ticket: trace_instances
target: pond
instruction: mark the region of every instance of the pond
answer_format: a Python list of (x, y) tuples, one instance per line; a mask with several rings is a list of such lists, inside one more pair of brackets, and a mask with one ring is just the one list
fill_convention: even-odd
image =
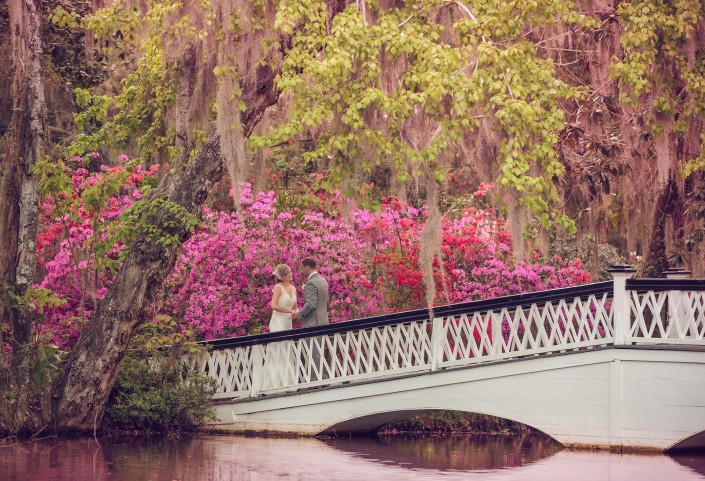
[(499, 437), (447, 438), (390, 437), (325, 439), (303, 438), (293, 439), (202, 435), (193, 437), (170, 439), (161, 438), (87, 439), (45, 439), (11, 445), (0, 445), (0, 481), (101, 481), (108, 480), (131, 481), (166, 481), (297, 480), (316, 481), (380, 479), (384, 481), (407, 480), (545, 480), (625, 481), (630, 480), (705, 480), (705, 453), (673, 455), (640, 455), (566, 450), (548, 438), (537, 436), (519, 438)]

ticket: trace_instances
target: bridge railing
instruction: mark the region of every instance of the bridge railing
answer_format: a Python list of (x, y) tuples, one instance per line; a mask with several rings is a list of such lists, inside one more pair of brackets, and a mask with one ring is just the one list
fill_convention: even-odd
[(389, 378), (416, 372), (431, 371), (456, 366), (550, 352), (589, 348), (609, 344), (613, 339), (611, 305), (612, 281), (581, 286), (439, 307), (435, 309), (433, 320), (429, 316), (429, 311), (424, 309), (303, 329), (221, 340), (208, 341), (211, 351), (204, 357), (192, 360), (193, 367), (217, 380), (218, 387), (215, 399), (255, 397), (263, 393), (267, 394), (365, 379)]
[(625, 344), (705, 344), (705, 280), (697, 279), (627, 279), (625, 288), (629, 297), (630, 315), (629, 327), (625, 337)]
[(634, 272), (628, 265), (612, 269), (613, 281), (437, 307), (431, 317), (425, 309), (349, 321), (323, 326), (206, 342), (211, 351), (199, 358), (191, 359), (192, 367), (214, 378), (218, 386), (215, 399), (237, 399), (355, 381), (391, 378), (417, 372), (428, 372), (492, 361), (626, 344), (690, 344), (705, 345), (705, 280), (675, 279), (630, 279)]
[(613, 283), (609, 281), (570, 288), (539, 292), (522, 296), (512, 296), (474, 303), (453, 309), (434, 319), (433, 332), (434, 369), (553, 352), (592, 348), (612, 343), (614, 339), (612, 308)]

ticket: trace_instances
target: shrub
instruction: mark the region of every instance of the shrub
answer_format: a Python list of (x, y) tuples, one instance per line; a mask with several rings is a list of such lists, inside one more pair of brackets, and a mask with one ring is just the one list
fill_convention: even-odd
[(121, 365), (117, 380), (106, 410), (108, 426), (114, 428), (166, 432), (192, 430), (206, 421), (215, 417), (211, 398), (215, 390), (214, 382), (205, 376), (186, 369), (178, 363), (169, 363), (165, 356), (154, 351), (151, 356), (144, 356), (142, 351), (135, 351), (124, 359)]
[[(330, 289), (329, 315), (332, 322), (424, 307), (425, 287), (420, 266), (420, 234), (429, 216), (424, 208), (417, 209), (393, 197), (383, 197), (377, 210), (351, 209), (348, 217), (342, 216), (342, 200), (339, 193), (330, 194), (317, 204), (325, 213), (305, 206), (285, 193), (267, 192), (253, 193), (249, 184), (240, 185), (240, 212), (227, 212), (204, 208), (202, 225), (183, 246), (182, 252), (165, 284), (161, 300), (151, 309), (155, 316), (173, 320), (182, 336), (207, 339), (265, 332), (271, 313), (269, 303), (274, 282), (271, 269), (280, 262), (291, 265), (300, 295), (303, 280), (295, 270), (305, 256), (320, 260), (319, 272), (328, 280)], [(61, 222), (70, 220), (69, 237), (59, 243), (56, 255), (46, 263), (47, 275), (41, 287), (50, 289), (66, 302), (46, 309), (41, 331), (62, 349), (70, 348), (80, 336), (82, 324), (89, 320), (97, 302), (104, 296), (120, 263), (124, 245), (118, 242), (105, 249), (122, 213), (143, 194), (134, 187), (150, 180), (153, 174), (135, 166), (130, 174), (118, 168), (89, 176), (79, 168), (72, 177), (76, 200), (67, 210), (78, 209)], [(437, 261), (434, 271), (437, 289), (436, 304), (455, 303), (578, 284), (589, 281), (589, 276), (578, 259), (566, 262), (558, 256), (547, 260), (538, 255), (527, 262), (517, 262), (511, 252), (511, 236), (505, 219), (486, 208), (470, 208), (442, 220), (442, 268)], [(107, 173), (119, 177), (109, 183), (116, 194), (86, 216), (85, 203), (79, 201), (91, 189), (110, 178)], [(58, 240), (50, 220), (46, 231), (55, 244)], [(109, 265), (110, 269), (96, 270), (96, 263)], [(47, 217), (56, 221), (56, 211)], [(97, 244), (104, 250), (94, 253)]]

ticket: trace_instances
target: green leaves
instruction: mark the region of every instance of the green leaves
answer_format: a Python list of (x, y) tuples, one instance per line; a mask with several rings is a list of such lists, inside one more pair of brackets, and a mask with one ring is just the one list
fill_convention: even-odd
[(61, 28), (65, 28), (73, 30), (78, 28), (80, 19), (78, 14), (74, 12), (70, 12), (66, 10), (60, 5), (49, 12), (48, 20), (53, 24)]
[[(656, 114), (673, 118), (673, 130), (677, 132), (687, 132), (694, 117), (705, 115), (705, 63), (702, 58), (693, 58), (687, 42), (693, 39), (702, 15), (701, 1), (693, 0), (681, 0), (674, 2), (651, 0), (633, 0), (620, 3), (617, 12), (624, 24), (625, 31), (620, 40), (624, 51), (623, 58), (612, 63), (611, 74), (619, 83), (621, 100), (629, 105), (646, 104), (652, 107), (647, 120), (651, 125), (652, 132), (657, 136), (661, 133), (653, 120)], [(705, 137), (701, 136), (700, 155), (685, 162), (681, 167), (681, 174), (686, 177), (695, 172), (705, 168)]]
[(23, 298), (23, 302), (27, 305), (36, 310), (39, 314), (43, 314), (45, 308), (56, 307), (65, 304), (66, 300), (59, 297), (50, 289), (33, 287), (27, 289)]
[(179, 204), (166, 200), (162, 197), (144, 198), (134, 203), (130, 208), (125, 210), (121, 216), (121, 223), (130, 228), (120, 235), (129, 235), (146, 234), (146, 241), (165, 247), (178, 247), (181, 243), (181, 239), (184, 232), (191, 233), (201, 224), (198, 218)]
[(388, 166), (403, 181), (419, 172), (422, 165), (431, 168), (437, 179), (443, 179), (445, 160), (462, 136), (471, 134), (483, 117), (496, 119), (495, 127), (503, 131), (507, 139), (501, 147), (499, 183), (520, 193), (520, 200), (546, 224), (563, 219), (551, 209), (558, 196), (553, 182), (564, 173), (556, 153), (558, 134), (565, 123), (560, 101), (580, 99), (586, 92), (558, 80), (552, 60), (542, 57), (535, 45), (524, 39), (524, 32), (548, 24), (573, 24), (578, 28), (599, 26), (599, 22), (576, 11), (572, 4), (554, 0), (542, 0), (501, 2), (486, 0), (473, 3), (474, 15), (465, 4), (449, 2), (410, 2), (392, 9), (369, 5), (365, 13), (352, 4), (334, 18), (328, 31), (320, 20), (326, 9), (322, 2), (309, 0), (281, 2), (277, 24), (284, 33), (293, 34), (293, 46), (286, 58), (276, 85), (294, 99), (288, 122), (265, 137), (255, 137), (251, 144), (256, 148), (282, 144), (306, 132), (313, 132), (317, 147), (304, 155), (308, 162), (323, 161), (334, 164), (332, 171), (340, 180), (358, 168), (368, 172), (376, 165)]
[(621, 37), (620, 42), (624, 50), (623, 58), (613, 63), (611, 73), (618, 81), (621, 88), (620, 95), (622, 100), (631, 105), (635, 105), (639, 97), (669, 78), (660, 78), (665, 66), (678, 60), (678, 47), (692, 36), (700, 16), (700, 3), (696, 0), (684, 0), (676, 2), (665, 2), (658, 0), (632, 0), (618, 4), (617, 12), (625, 24), (625, 32)]
[[(167, 148), (173, 143), (174, 133), (168, 126), (167, 114), (175, 99), (176, 76), (172, 74), (175, 69), (165, 54), (170, 35), (178, 33), (186, 35), (198, 35), (186, 15), (173, 24), (169, 16), (181, 4), (175, 1), (151, 2), (146, 15), (117, 1), (80, 20), (80, 26), (102, 39), (102, 54), (114, 72), (126, 72), (124, 78), (113, 79), (119, 87), (115, 93), (92, 92), (84, 89), (76, 89), (75, 96), (79, 112), (74, 115), (74, 121), (83, 134), (79, 135), (68, 149), (69, 155), (81, 155), (111, 146), (124, 147), (136, 141), (137, 149), (144, 158), (156, 157), (163, 149), (167, 154), (175, 152)], [(131, 59), (135, 50), (139, 52), (138, 60), (131, 65), (121, 59)]]

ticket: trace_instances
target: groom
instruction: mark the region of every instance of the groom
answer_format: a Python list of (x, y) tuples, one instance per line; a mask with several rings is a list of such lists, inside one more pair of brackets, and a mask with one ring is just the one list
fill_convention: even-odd
[(328, 302), (328, 283), (316, 270), (317, 265), (314, 259), (310, 258), (304, 258), (302, 262), (301, 270), (307, 280), (304, 286), (304, 295), (305, 303), (302, 309), (298, 311), (297, 317), (301, 319), (303, 323), (303, 327), (309, 327), (329, 324), (327, 308)]
[[(304, 327), (311, 327), (329, 324), (327, 308), (329, 295), (327, 282), (316, 270), (317, 265), (314, 259), (310, 258), (306, 258), (302, 260), (301, 270), (307, 280), (304, 286), (304, 295), (305, 303), (302, 309), (295, 314), (296, 318), (301, 319)], [(321, 379), (325, 379), (329, 377), (322, 365), (320, 361), (324, 350), (322, 345), (324, 340), (324, 336), (316, 336), (309, 340), (311, 364), (307, 363), (307, 372), (313, 365), (316, 368), (310, 371), (310, 380), (313, 381)]]

